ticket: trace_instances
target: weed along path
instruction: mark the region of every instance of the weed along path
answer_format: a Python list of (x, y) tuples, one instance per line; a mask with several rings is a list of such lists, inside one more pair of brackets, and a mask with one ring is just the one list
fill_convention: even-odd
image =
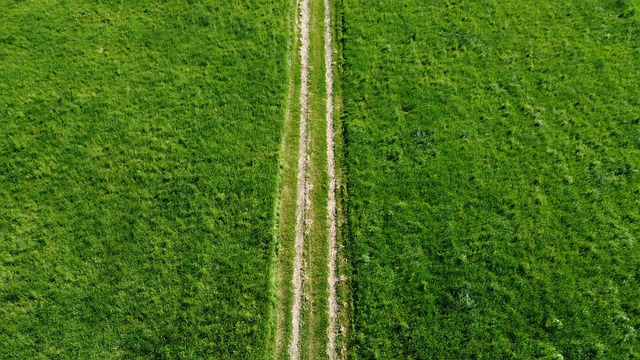
[(337, 295), (338, 275), (337, 216), (334, 111), (332, 4), (330, 0), (297, 0), (291, 70), (291, 86), (288, 115), (283, 140), (283, 176), (278, 215), (278, 232), (279, 238), (277, 274), (278, 294), (275, 352), (276, 359), (339, 359), (337, 346), (340, 324), (340, 302)]

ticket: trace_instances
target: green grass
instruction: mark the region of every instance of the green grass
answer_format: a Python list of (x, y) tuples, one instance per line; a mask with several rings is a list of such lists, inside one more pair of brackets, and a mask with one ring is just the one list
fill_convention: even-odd
[(272, 328), (270, 314), (273, 308), (269, 275), (274, 247), (272, 229), (279, 152), (287, 84), (286, 66), (291, 2), (268, 0), (231, 1), (26, 1), (0, 0), (0, 211), (0, 358), (217, 358), (266, 358), (271, 346)]
[(346, 171), (349, 189), (348, 210), (348, 240), (354, 300), (352, 343), (352, 359), (561, 359), (627, 359), (640, 357), (640, 244), (640, 174), (640, 4), (629, 0), (541, 1), (344, 0), (345, 110)]

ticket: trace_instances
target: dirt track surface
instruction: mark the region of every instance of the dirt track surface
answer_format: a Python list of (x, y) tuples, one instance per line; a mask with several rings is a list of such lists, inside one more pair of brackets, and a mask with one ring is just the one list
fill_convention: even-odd
[(301, 0), (299, 4), (300, 8), (300, 30), (301, 42), (300, 49), (301, 71), (300, 106), (301, 113), (300, 119), (298, 162), (297, 197), (296, 206), (296, 222), (295, 253), (293, 275), (292, 331), (289, 349), (290, 359), (296, 360), (300, 359), (300, 338), (301, 312), (303, 289), (304, 242), (309, 202), (309, 185), (307, 181), (308, 138), (307, 133), (307, 124), (309, 117), (309, 65), (310, 31), (310, 11), (309, 0)]
[(336, 291), (337, 283), (337, 271), (336, 267), (337, 257), (337, 245), (336, 241), (337, 233), (336, 204), (336, 178), (334, 144), (335, 133), (334, 129), (333, 84), (333, 46), (331, 12), (331, 0), (324, 0), (324, 25), (325, 29), (324, 36), (325, 77), (326, 89), (326, 123), (327, 129), (326, 133), (327, 149), (327, 171), (329, 179), (327, 217), (329, 225), (328, 242), (328, 256), (327, 260), (328, 272), (328, 300), (329, 322), (327, 330), (327, 335), (328, 339), (326, 352), (330, 360), (337, 359), (336, 345), (338, 321), (338, 307)]

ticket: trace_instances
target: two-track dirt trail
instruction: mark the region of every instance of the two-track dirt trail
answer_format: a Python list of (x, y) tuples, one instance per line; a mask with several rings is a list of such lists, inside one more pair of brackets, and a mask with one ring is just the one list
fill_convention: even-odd
[(283, 141), (283, 183), (278, 212), (279, 239), (277, 273), (278, 294), (275, 354), (276, 359), (339, 359), (345, 351), (338, 351), (338, 340), (341, 335), (340, 318), (344, 316), (337, 290), (339, 285), (338, 266), (338, 211), (335, 149), (334, 102), (334, 49), (331, 0), (297, 0), (294, 34), (294, 50), (291, 65), (291, 88)]

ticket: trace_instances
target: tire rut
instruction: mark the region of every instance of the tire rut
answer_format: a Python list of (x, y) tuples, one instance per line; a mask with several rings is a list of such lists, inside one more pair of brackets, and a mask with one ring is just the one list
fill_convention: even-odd
[(309, 64), (310, 42), (310, 11), (309, 0), (300, 0), (299, 4), (300, 10), (300, 50), (301, 72), (300, 105), (300, 118), (298, 164), (297, 194), (296, 209), (295, 253), (293, 275), (292, 333), (289, 348), (290, 359), (295, 360), (300, 359), (300, 337), (301, 315), (303, 285), (304, 247), (305, 230), (307, 226), (307, 216), (309, 204), (309, 185), (307, 179), (308, 147), (307, 124), (309, 117)]

